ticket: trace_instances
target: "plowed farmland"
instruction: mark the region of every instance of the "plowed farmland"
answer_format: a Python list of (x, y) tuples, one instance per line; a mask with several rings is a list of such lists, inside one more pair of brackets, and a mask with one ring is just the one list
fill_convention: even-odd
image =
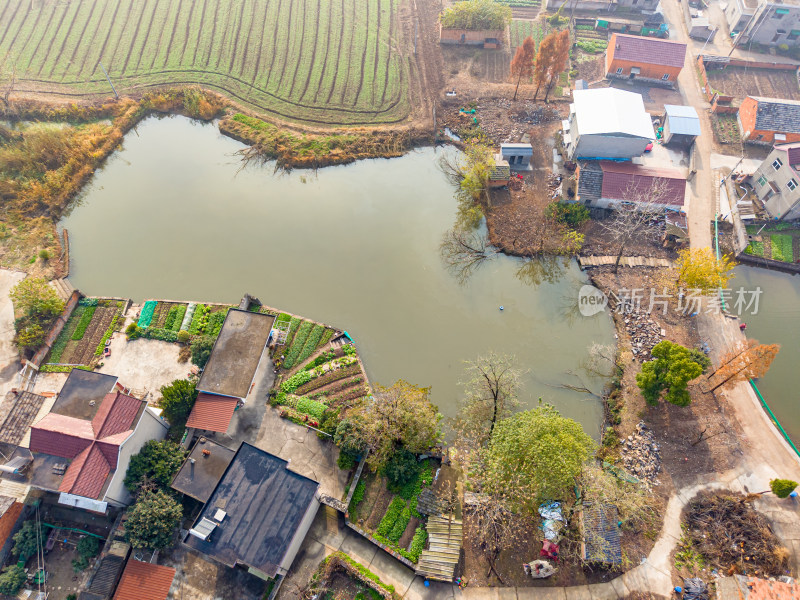
[(399, 21), (400, 0), (35, 0), (6, 0), (0, 3), (0, 57), (9, 56), (18, 69), (16, 91), (78, 97), (112, 93), (103, 71), (104, 66), (120, 94), (164, 85), (197, 84), (219, 91), (252, 110), (287, 120), (323, 125), (397, 123), (409, 115), (409, 92), (413, 55), (402, 43), (405, 28)]

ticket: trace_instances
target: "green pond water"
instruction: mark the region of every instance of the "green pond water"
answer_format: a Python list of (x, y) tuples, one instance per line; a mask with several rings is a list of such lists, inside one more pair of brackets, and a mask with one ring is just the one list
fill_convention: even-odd
[(735, 289), (741, 286), (749, 290), (762, 289), (757, 314), (743, 314), (742, 319), (747, 325), (746, 335), (763, 343), (779, 343), (781, 348), (767, 375), (755, 383), (774, 413), (796, 445), (800, 446), (800, 371), (797, 365), (797, 358), (800, 353), (800, 277), (754, 267), (740, 266), (735, 269), (736, 276), (729, 286)]
[[(573, 261), (550, 283), (528, 285), (516, 276), (522, 261), (502, 256), (485, 265), (462, 287), (448, 271), (438, 249), (443, 235), (454, 223), (457, 207), (451, 186), (437, 165), (438, 154), (452, 150), (425, 148), (396, 159), (363, 161), (345, 166), (275, 175), (274, 165), (241, 170), (236, 152), (244, 146), (219, 134), (214, 126), (176, 117), (144, 120), (94, 177), (61, 225), (70, 231), (71, 282), (85, 294), (237, 303), (245, 291), (261, 299), (265, 304), (346, 329), (356, 341), (371, 381), (387, 385), (400, 378), (432, 388), (432, 398), (446, 416), (455, 414), (464, 376), (464, 362), (492, 349), (514, 355), (525, 372), (521, 397), (524, 405), (533, 406), (540, 396), (583, 424), (596, 437), (602, 422), (602, 406), (595, 397), (557, 387), (559, 383), (579, 384), (565, 372), (576, 369), (593, 343), (614, 343), (613, 326), (605, 313), (588, 318), (575, 315), (577, 292), (586, 279)], [(602, 382), (587, 382), (597, 392)]]

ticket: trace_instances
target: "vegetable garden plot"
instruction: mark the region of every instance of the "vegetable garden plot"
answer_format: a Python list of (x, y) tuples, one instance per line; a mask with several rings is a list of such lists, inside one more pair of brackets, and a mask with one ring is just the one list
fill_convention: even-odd
[(76, 95), (108, 94), (110, 88), (100, 65), (104, 66), (118, 91), (124, 92), (167, 84), (198, 84), (219, 91), (251, 109), (280, 118), (322, 125), (396, 123), (408, 116), (409, 54), (403, 44), (398, 15), (400, 0), (274, 0), (182, 0), (178, 2), (147, 2), (134, 0), (31, 3), (27, 0), (8, 0), (0, 5), (0, 56), (13, 56), (17, 70), (17, 90)]

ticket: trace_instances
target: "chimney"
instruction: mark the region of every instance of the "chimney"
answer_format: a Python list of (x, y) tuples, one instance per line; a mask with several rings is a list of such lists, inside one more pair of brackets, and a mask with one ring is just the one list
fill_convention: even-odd
[(192, 479), (193, 481), (194, 475), (194, 469), (195, 461), (194, 457), (189, 459), (190, 469), (190, 479)]

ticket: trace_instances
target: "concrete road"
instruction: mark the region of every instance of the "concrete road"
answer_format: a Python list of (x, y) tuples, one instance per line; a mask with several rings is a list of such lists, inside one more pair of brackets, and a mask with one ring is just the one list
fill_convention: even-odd
[(697, 111), (703, 133), (695, 140), (695, 165), (697, 172), (689, 185), (690, 195), (688, 199), (687, 216), (691, 247), (705, 247), (711, 245), (711, 223), (714, 218), (716, 207), (715, 195), (713, 190), (711, 161), (713, 134), (710, 118), (710, 105), (702, 94), (696, 72), (695, 63), (696, 58), (692, 51), (693, 47), (685, 27), (681, 5), (675, 0), (663, 0), (661, 4), (666, 19), (670, 25), (671, 39), (688, 44), (684, 67), (679, 75), (678, 82), (685, 104), (693, 106)]
[(20, 362), (17, 350), (13, 343), (14, 333), (14, 309), (9, 294), (10, 290), (20, 281), (25, 278), (25, 273), (11, 270), (0, 269), (0, 398), (4, 397), (16, 384), (16, 376), (20, 369)]

